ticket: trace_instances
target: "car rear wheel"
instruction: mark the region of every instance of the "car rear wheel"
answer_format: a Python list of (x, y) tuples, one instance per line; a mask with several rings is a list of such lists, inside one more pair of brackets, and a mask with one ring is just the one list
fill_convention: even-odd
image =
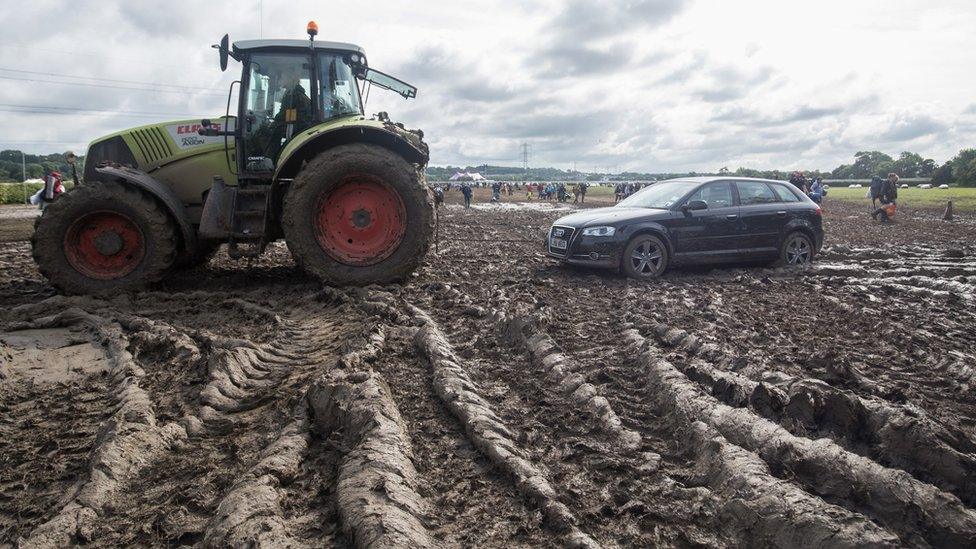
[(634, 237), (625, 247), (621, 261), (621, 271), (629, 277), (637, 279), (650, 279), (658, 277), (667, 269), (669, 258), (667, 247), (662, 240), (655, 236), (646, 234)]
[(783, 266), (804, 265), (810, 263), (813, 259), (815, 252), (812, 240), (803, 232), (798, 231), (788, 234), (782, 243), (778, 265)]

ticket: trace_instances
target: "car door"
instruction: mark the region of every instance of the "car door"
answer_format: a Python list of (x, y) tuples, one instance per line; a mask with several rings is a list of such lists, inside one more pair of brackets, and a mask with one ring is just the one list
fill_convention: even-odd
[[(670, 221), (671, 225), (670, 229), (674, 239), (675, 258), (682, 261), (698, 261), (736, 253), (737, 249), (736, 236), (739, 232), (738, 209), (730, 181), (718, 181), (704, 184), (679, 204), (675, 215)], [(695, 200), (700, 200), (706, 203), (709, 208), (701, 210), (682, 210), (681, 207)]]
[(736, 181), (735, 185), (739, 202), (739, 213), (742, 231), (740, 245), (740, 253), (747, 255), (766, 255), (778, 253), (780, 233), (788, 220), (788, 209), (769, 185), (762, 181)]

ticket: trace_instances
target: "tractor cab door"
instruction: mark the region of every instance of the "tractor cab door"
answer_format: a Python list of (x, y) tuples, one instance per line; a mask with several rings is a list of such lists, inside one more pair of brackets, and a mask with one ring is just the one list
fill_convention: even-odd
[(243, 170), (251, 174), (273, 173), (280, 151), (293, 136), (314, 124), (313, 99), (316, 95), (312, 84), (311, 55), (307, 52), (289, 53), (253, 53), (245, 64), (244, 95), (242, 99), (242, 110), (241, 147)]
[(273, 173), (282, 150), (293, 137), (316, 124), (340, 117), (362, 114), (362, 105), (356, 78), (347, 56), (340, 52), (295, 50), (288, 51), (254, 52), (245, 63), (244, 92), (242, 107), (243, 172), (255, 175), (269, 175)]

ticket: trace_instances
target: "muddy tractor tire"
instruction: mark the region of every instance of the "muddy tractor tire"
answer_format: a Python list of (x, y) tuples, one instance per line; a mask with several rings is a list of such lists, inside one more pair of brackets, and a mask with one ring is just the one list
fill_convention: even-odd
[(161, 205), (154, 199), (140, 190), (111, 182), (96, 182), (75, 188), (48, 205), (35, 223), (35, 230), (31, 240), (34, 259), (40, 271), (56, 288), (65, 293), (102, 295), (139, 289), (164, 277), (173, 265), (178, 253), (178, 238), (175, 224)]
[(282, 225), (287, 244), (298, 266), (328, 284), (341, 286), (379, 284), (401, 281), (411, 274), (424, 259), (433, 235), (434, 213), (432, 195), (416, 167), (392, 151), (375, 145), (351, 144), (327, 150), (305, 165), (292, 183), (283, 203)]

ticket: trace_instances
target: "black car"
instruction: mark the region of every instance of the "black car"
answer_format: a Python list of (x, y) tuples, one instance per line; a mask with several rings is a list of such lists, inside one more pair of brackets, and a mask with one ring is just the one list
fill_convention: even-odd
[(548, 255), (570, 264), (621, 269), (626, 275), (636, 278), (652, 278), (660, 275), (671, 265), (752, 260), (778, 261), (783, 264), (801, 264), (811, 261), (823, 244), (821, 208), (794, 186), (785, 182), (752, 178), (694, 177), (657, 182), (611, 207), (583, 211), (559, 218), (550, 229), (547, 244)]

